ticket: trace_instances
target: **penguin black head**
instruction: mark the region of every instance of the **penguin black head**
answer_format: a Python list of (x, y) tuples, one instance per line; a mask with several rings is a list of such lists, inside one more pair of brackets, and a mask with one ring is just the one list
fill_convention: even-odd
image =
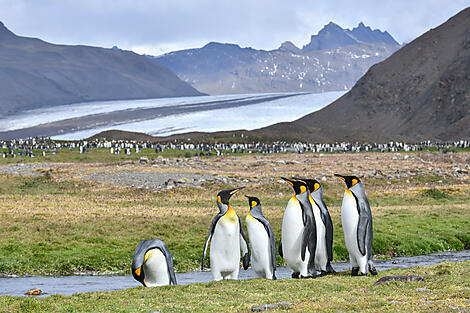
[(358, 177), (354, 176), (345, 176), (337, 174), (334, 175), (338, 177), (341, 179), (346, 183), (348, 189), (360, 182), (360, 179)]
[(251, 209), (252, 209), (258, 205), (262, 205), (261, 204), (260, 200), (256, 197), (252, 197), (247, 195), (244, 196), (248, 198), (248, 200), (250, 208)]
[(292, 179), (297, 180), (299, 180), (305, 182), (311, 194), (312, 193), (316, 191), (321, 188), (321, 186), (319, 182), (317, 180), (313, 179), (306, 179), (302, 178), (292, 177)]
[(282, 179), (289, 183), (293, 188), (296, 194), (297, 195), (302, 193), (306, 191), (308, 187), (307, 186), (306, 182), (305, 182), (302, 180), (296, 180), (290, 179), (283, 177), (280, 178)]
[(221, 204), (228, 205), (230, 197), (237, 192), (242, 189), (246, 187), (244, 186), (242, 187), (241, 187), (233, 189), (220, 191), (217, 196), (217, 202)]

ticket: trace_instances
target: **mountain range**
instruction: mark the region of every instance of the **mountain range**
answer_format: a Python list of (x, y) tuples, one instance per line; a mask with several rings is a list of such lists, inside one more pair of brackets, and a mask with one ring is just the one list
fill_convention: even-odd
[(311, 41), (300, 49), (289, 41), (283, 42), (278, 49), (268, 51), (249, 48), (242, 48), (235, 44), (211, 42), (201, 48), (177, 51), (151, 58), (174, 71), (181, 79), (187, 82), (200, 91), (210, 94), (254, 93), (265, 92), (321, 92), (345, 90), (350, 89), (354, 84), (372, 65), (385, 59), (397, 50), (400, 46), (389, 33), (378, 30), (373, 30), (361, 23), (351, 30), (342, 28), (334, 23), (330, 22), (316, 35), (311, 36)]
[(202, 95), (197, 90), (181, 80), (169, 69), (140, 55), (127, 51), (86, 46), (55, 45), (38, 39), (18, 36), (6, 28), (4, 24), (0, 22), (0, 116), (6, 115), (26, 110), (65, 104), (102, 100), (138, 99), (149, 98)]
[(349, 92), (323, 109), (305, 116), (293, 122), (280, 123), (253, 131), (241, 131), (214, 133), (196, 133), (172, 136), (163, 140), (184, 138), (217, 140), (238, 137), (243, 133), (247, 140), (304, 140), (312, 142), (339, 142), (346, 141), (383, 142), (401, 140), (411, 142), (426, 140), (449, 140), (470, 139), (470, 8), (467, 8), (437, 27), (427, 32), (403, 47), (386, 60), (371, 67)]

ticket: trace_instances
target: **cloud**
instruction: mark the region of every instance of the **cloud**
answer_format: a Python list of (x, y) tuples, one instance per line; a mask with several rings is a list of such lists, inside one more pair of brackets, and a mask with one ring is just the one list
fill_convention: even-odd
[(125, 49), (132, 49), (137, 52), (157, 54), (184, 48), (199, 47), (210, 41), (230, 42), (261, 49), (275, 49), (284, 41), (290, 40), (299, 46), (306, 44), (310, 36), (318, 31), (331, 20), (345, 28), (352, 28), (362, 21), (373, 28), (385, 29), (400, 42), (408, 42), (433, 27), (437, 26), (467, 6), (469, 0), (457, 0), (445, 2), (438, 0), (411, 1), (407, 0), (383, 1), (360, 0), (356, 1), (300, 0), (294, 1), (272, 0), (141, 0), (137, 1), (125, 0), (0, 0), (0, 18), (11, 30), (20, 35), (40, 38), (54, 43), (81, 44), (109, 47), (116, 45)]

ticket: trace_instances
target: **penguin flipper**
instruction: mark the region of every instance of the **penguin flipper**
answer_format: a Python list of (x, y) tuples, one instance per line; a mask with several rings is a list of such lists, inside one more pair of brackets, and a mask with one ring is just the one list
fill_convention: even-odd
[(201, 264), (201, 271), (204, 270), (204, 262), (208, 245), (208, 243), (212, 236), (215, 229), (215, 227), (218, 221), (218, 220), (224, 215), (220, 213), (216, 215), (212, 221), (211, 224), (208, 234), (206, 238), (204, 246), (202, 259)]
[(243, 266), (244, 270), (247, 270), (249, 266), (250, 258), (250, 254), (249, 249), (248, 242), (243, 230), (241, 221), (239, 217), (238, 216), (240, 231), (240, 246), (242, 253)]
[(161, 248), (160, 249), (164, 255), (166, 260), (167, 265), (169, 274), (170, 276), (170, 284), (177, 285), (176, 275), (175, 275), (173, 263), (173, 258), (170, 252), (166, 246), (166, 245), (163, 244), (163, 247)]
[(333, 242), (333, 226), (331, 218), (328, 212), (327, 211), (326, 218), (326, 244), (328, 260), (329, 261), (331, 262), (333, 259), (333, 248), (332, 250)]
[(301, 252), (301, 258), (302, 262), (305, 261), (305, 257), (310, 237), (311, 227), (307, 227), (307, 225), (305, 225), (302, 233)]
[(315, 202), (320, 209), (320, 212), (323, 223), (325, 225), (326, 231), (326, 246), (328, 261), (332, 262), (333, 258), (333, 253), (332, 249), (333, 241), (333, 227), (332, 220), (326, 205), (323, 200), (323, 199), (318, 200), (318, 204), (316, 200)]
[[(362, 190), (362, 192), (355, 191), (353, 194), (356, 200), (359, 217), (357, 229), (357, 237), (358, 247), (360, 252), (364, 257), (366, 254), (366, 246), (372, 242), (372, 217), (369, 203), (365, 194)], [(368, 251), (368, 253), (372, 254), (372, 251)]]
[(283, 258), (282, 242), (282, 238), (279, 243), (278, 250), (279, 255)]

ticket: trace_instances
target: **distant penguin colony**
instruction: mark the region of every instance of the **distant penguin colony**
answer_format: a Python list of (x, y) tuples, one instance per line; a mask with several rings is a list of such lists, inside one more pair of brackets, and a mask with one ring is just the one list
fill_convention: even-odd
[[(246, 217), (246, 223), (250, 246), (244, 233), (240, 218), (229, 203), (230, 198), (244, 187), (220, 191), (217, 195), (217, 204), (219, 212), (213, 219), (204, 244), (201, 265), (203, 271), (207, 250), (210, 241), (210, 270), (214, 280), (238, 279), (241, 257), (244, 270), (248, 269), (251, 260), (252, 270), (259, 278), (276, 280), (276, 250), (292, 271), (292, 278), (314, 278), (335, 272), (331, 265), (333, 258), (333, 224), (328, 210), (323, 200), (323, 193), (321, 185), (317, 180), (294, 177), (290, 178), (280, 177), (292, 187), (295, 193), (288, 202), (283, 217), (279, 247), (276, 249), (276, 241), (270, 224), (263, 214), (261, 201), (256, 197), (248, 196), (249, 211)], [(346, 183), (347, 188), (344, 194), (341, 210), (341, 218), (345, 242), (349, 255), (352, 276), (372, 274), (378, 275), (372, 260), (373, 229), (371, 209), (363, 186), (358, 177), (334, 174)], [(173, 257), (163, 241), (155, 239), (141, 241), (135, 250), (132, 265), (132, 276), (146, 287), (177, 284), (173, 266)]]

